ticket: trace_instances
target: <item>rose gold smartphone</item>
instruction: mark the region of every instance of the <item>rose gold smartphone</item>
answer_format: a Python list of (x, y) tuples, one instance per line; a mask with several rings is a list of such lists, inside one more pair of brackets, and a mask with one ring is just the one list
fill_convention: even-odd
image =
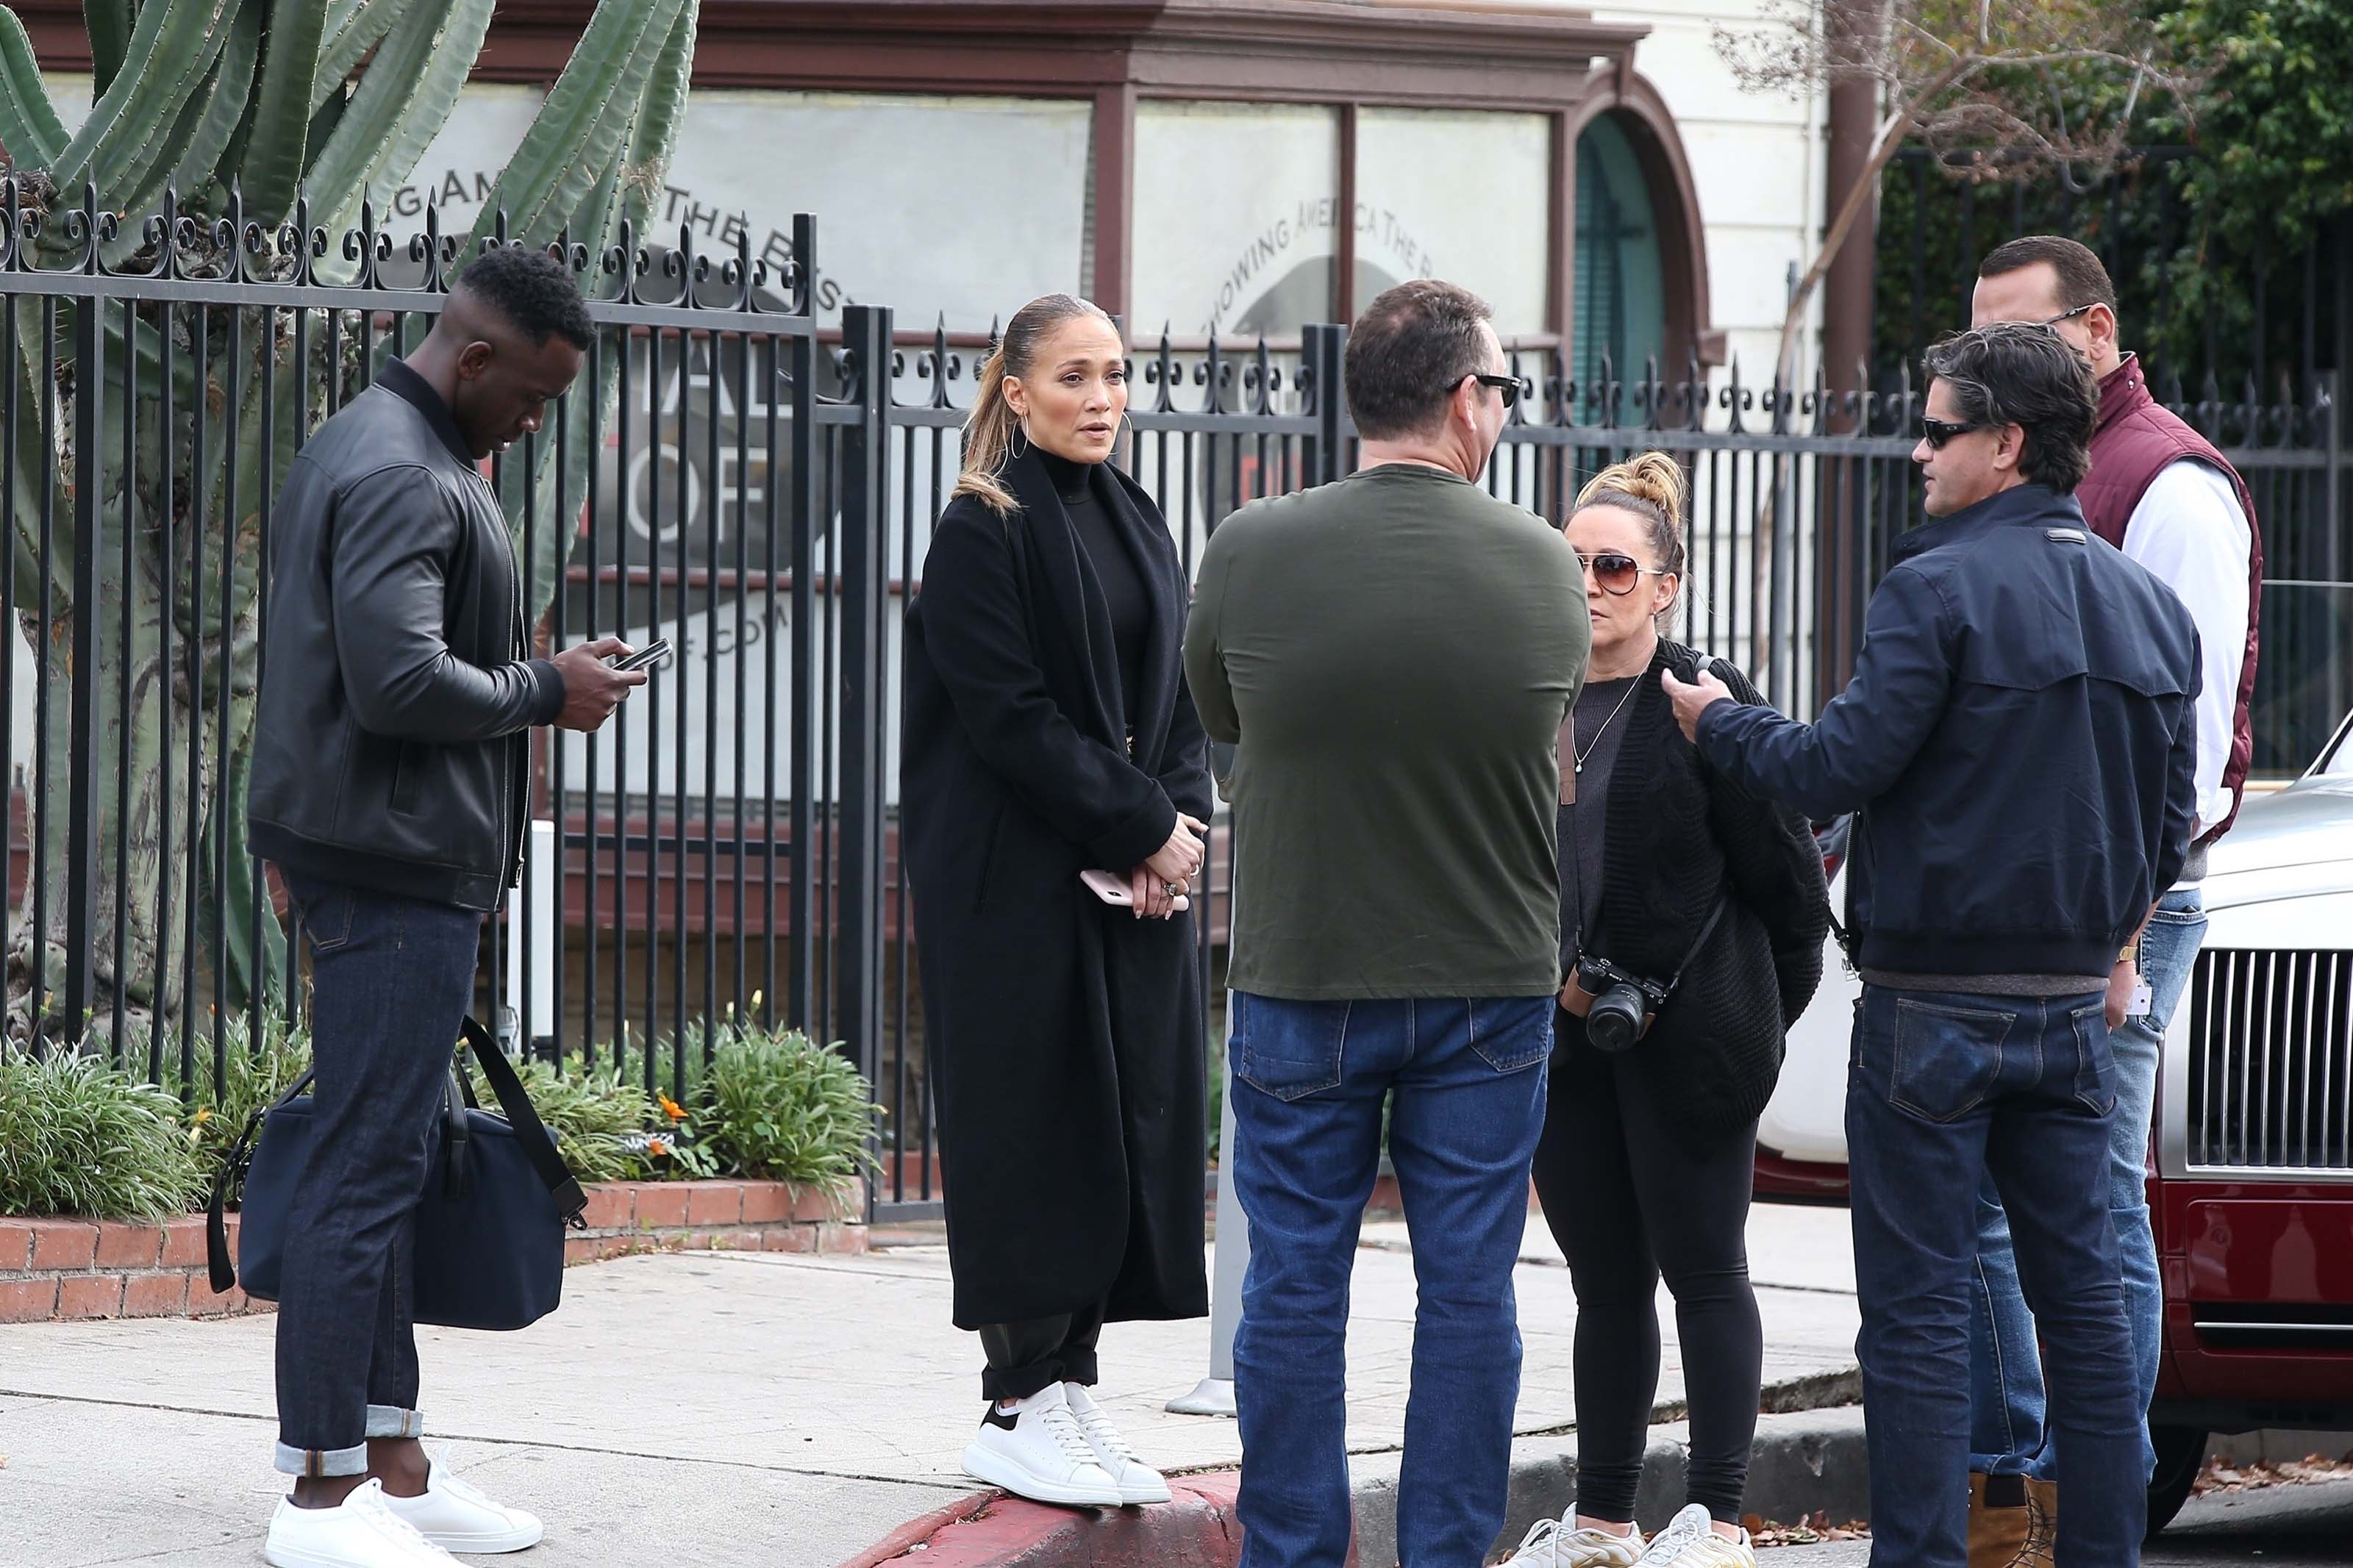
[(1134, 900), (1128, 879), (1104, 870), (1089, 869), (1081, 871), (1081, 880), (1104, 903), (1122, 908), (1133, 907)]

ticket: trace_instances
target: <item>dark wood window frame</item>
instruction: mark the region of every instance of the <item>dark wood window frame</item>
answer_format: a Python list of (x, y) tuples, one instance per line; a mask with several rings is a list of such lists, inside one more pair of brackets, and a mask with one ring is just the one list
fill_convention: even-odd
[[(1663, 227), (1669, 353), (1721, 361), (1721, 334), (1709, 331), (1705, 253), (1690, 171), (1665, 101), (1632, 67), (1645, 25), (1601, 22), (1584, 11), (1517, 0), (1428, 0), (1428, 4), (1341, 5), (1324, 0), (702, 0), (696, 83), (726, 88), (1083, 99), (1094, 108), (1095, 295), (1107, 309), (1124, 314), (1131, 297), (1135, 107), (1144, 99), (1335, 105), (1338, 110), (1340, 161), (1334, 185), (1346, 213), (1355, 210), (1356, 111), (1366, 108), (1438, 108), (1546, 114), (1552, 130), (1546, 327), (1555, 339), (1566, 334), (1574, 300), (1575, 136), (1599, 113), (1618, 112), (1641, 155)], [(593, 7), (593, 0), (501, 0), (474, 79), (543, 84), (558, 75)], [(16, 0), (39, 59), (51, 70), (89, 69), (80, 0)], [(1336, 306), (1345, 320), (1356, 311), (1353, 223), (1340, 225)]]

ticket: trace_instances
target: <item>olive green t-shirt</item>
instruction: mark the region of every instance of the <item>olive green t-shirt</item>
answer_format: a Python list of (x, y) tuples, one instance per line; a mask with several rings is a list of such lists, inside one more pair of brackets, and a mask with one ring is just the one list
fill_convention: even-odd
[(1225, 794), (1233, 808), (1238, 859), (1229, 983), (1240, 991), (1295, 1000), (1550, 995), (1560, 983), (1556, 735), (1582, 682), (1591, 637), (1580, 572), (1562, 536), (1535, 517), (1437, 468), (1397, 463), (1240, 510), (1217, 527), (1203, 558), (1184, 652), (1190, 690), (1209, 737), (1238, 746)]

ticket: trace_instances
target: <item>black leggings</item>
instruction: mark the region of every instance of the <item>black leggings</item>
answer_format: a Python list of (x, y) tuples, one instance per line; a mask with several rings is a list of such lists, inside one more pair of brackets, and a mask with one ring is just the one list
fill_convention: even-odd
[[(1658, 1379), (1661, 1343), (1654, 1300), (1662, 1273), (1675, 1299), (1690, 1425), (1688, 1501), (1704, 1504), (1718, 1521), (1738, 1522), (1761, 1394), (1762, 1331), (1746, 1258), (1745, 1226), (1752, 1194), (1756, 1125), (1701, 1138), (1680, 1122), (1672, 1098), (1662, 1099), (1632, 1060), (1566, 1047), (1554, 1056), (1546, 1127), (1534, 1162), (1534, 1178), (1546, 1217), (1567, 1258), (1577, 1300), (1574, 1373), (1578, 1442), (1576, 1511), (1612, 1522), (1632, 1521)], [(1555, 1020), (1564, 1037), (1583, 1023), (1562, 1013)]]

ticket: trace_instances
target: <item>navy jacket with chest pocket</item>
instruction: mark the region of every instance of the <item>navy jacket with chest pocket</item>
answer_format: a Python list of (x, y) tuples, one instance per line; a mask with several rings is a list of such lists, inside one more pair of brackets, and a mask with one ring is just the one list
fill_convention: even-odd
[(2193, 825), (2198, 638), (2189, 613), (2157, 578), (2090, 533), (2073, 498), (2027, 484), (1905, 534), (1870, 603), (1854, 679), (1810, 726), (1761, 708), (1718, 702), (1703, 714), (1697, 737), (1708, 761), (1751, 789), (1822, 819), (1857, 811), (1848, 904), (1862, 967), (1935, 974), (2106, 974), (2155, 899), (2180, 872)]

